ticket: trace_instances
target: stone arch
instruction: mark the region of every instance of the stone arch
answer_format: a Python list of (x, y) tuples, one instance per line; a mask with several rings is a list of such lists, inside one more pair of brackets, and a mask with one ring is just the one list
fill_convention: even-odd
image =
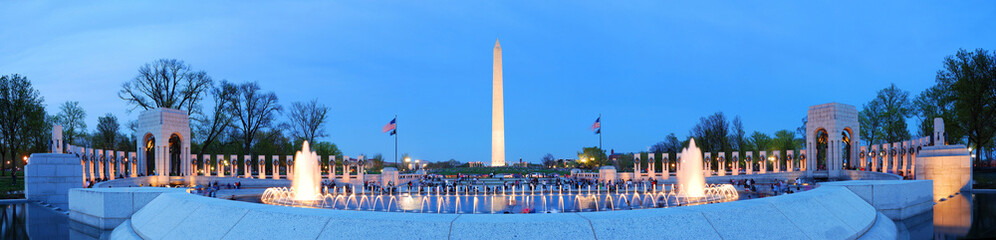
[(854, 159), (854, 143), (855, 141), (853, 137), (854, 136), (853, 131), (850, 127), (845, 127), (841, 133), (839, 148), (840, 148), (842, 161), (841, 163), (843, 169), (853, 169), (859, 164), (855, 164), (854, 161), (859, 159)]
[(183, 150), (182, 144), (184, 140), (182, 136), (178, 133), (175, 132), (169, 135), (168, 142), (168, 152), (169, 176), (179, 176), (183, 175), (182, 172), (183, 166), (181, 158)]
[(828, 169), (829, 154), (831, 140), (829, 132), (824, 128), (818, 128), (815, 132), (811, 133), (815, 135), (815, 149), (816, 157), (815, 155), (816, 170), (820, 170), (823, 171)]
[(156, 156), (156, 139), (154, 134), (150, 132), (146, 132), (138, 146), (139, 146), (140, 150), (141, 161), (139, 165), (145, 170), (141, 171), (143, 175), (152, 175), (156, 170), (156, 166), (155, 162)]

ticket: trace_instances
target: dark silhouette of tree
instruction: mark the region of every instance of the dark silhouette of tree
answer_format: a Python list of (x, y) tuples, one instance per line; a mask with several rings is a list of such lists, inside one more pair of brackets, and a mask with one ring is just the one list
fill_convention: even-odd
[(210, 112), (198, 114), (197, 116), (191, 119), (199, 124), (195, 127), (203, 138), (200, 148), (199, 155), (204, 154), (209, 147), (214, 143), (232, 126), (233, 120), (233, 111), (235, 111), (233, 104), (234, 99), (239, 92), (238, 86), (223, 80), (218, 86), (213, 88), (211, 92), (214, 105)]
[(301, 102), (293, 102), (289, 115), (292, 135), (297, 139), (302, 139), (310, 142), (314, 142), (316, 138), (329, 136), (328, 135), (324, 128), (327, 118), (327, 114), (329, 110), (327, 106), (318, 103), (317, 99), (315, 99), (305, 103)]
[(199, 109), (199, 103), (205, 92), (211, 88), (212, 79), (203, 71), (196, 71), (182, 61), (175, 59), (158, 59), (139, 68), (139, 74), (131, 80), (124, 83), (118, 95), (129, 104), (134, 106), (130, 109), (139, 108), (143, 109), (168, 108), (186, 110), (189, 115), (194, 115)]
[(64, 142), (68, 144), (77, 144), (76, 139), (83, 138), (86, 136), (86, 130), (87, 126), (85, 122), (86, 113), (84, 109), (80, 106), (78, 101), (67, 101), (60, 106), (60, 112), (55, 117), (55, 122), (63, 126), (63, 134)]
[(242, 139), (243, 149), (245, 154), (252, 154), (253, 141), (257, 139), (257, 134), (271, 127), (274, 123), (275, 115), (281, 111), (281, 107), (278, 102), (278, 97), (272, 92), (262, 92), (257, 82), (251, 82), (238, 85), (238, 91), (236, 95), (232, 100), (233, 116), (236, 123), (235, 127)]

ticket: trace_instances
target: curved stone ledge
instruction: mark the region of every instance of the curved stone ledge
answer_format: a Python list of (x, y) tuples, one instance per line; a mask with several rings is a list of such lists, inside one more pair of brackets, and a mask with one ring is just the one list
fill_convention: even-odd
[[(866, 233), (875, 223), (877, 214), (874, 208), (845, 187), (835, 186), (823, 186), (813, 190), (794, 194), (759, 199), (674, 208), (575, 213), (541, 214), (433, 214), (335, 210), (286, 207), (217, 199), (182, 193), (169, 193), (161, 195), (133, 215), (128, 226), (118, 228), (146, 239), (181, 239), (191, 236), (207, 239), (233, 239), (284, 238), (288, 239), (343, 238), (396, 239), (400, 237), (420, 239), (504, 239), (508, 238), (573, 239), (628, 239), (649, 237), (669, 239), (756, 239), (777, 236), (790, 239), (855, 239)], [(120, 236), (131, 236), (121, 232)]]
[(239, 182), (244, 187), (259, 187), (290, 186), (290, 180), (284, 179), (264, 179), (250, 178), (228, 177), (198, 176), (187, 176), (183, 177), (177, 176), (167, 177), (145, 176), (141, 177), (125, 178), (106, 181), (94, 184), (94, 188), (121, 187), (132, 187), (156, 185), (159, 186), (167, 183), (178, 184), (187, 184), (192, 183), (201, 185), (205, 185), (212, 182), (217, 182), (222, 185), (226, 184)]

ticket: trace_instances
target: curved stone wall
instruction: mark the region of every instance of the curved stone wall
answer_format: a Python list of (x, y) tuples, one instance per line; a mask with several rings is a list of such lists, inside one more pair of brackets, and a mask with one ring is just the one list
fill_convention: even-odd
[(823, 186), (810, 191), (774, 197), (686, 207), (578, 213), (493, 215), (489, 214), (435, 214), (353, 211), (286, 207), (216, 199), (182, 193), (164, 193), (134, 214), (126, 226), (119, 226), (114, 236), (138, 236), (144, 239), (182, 239), (192, 236), (208, 239), (248, 239), (271, 238), (297, 239), (332, 238), (396, 238), (400, 237), (422, 239), (496, 239), (519, 238), (562, 239), (670, 238), (683, 239), (756, 239), (777, 236), (788, 239), (854, 239), (863, 235), (875, 224), (877, 213), (873, 207), (846, 188), (838, 186)]
[(249, 178), (227, 177), (193, 176), (180, 177), (176, 176), (167, 178), (165, 181), (153, 176), (126, 178), (107, 181), (94, 184), (94, 188), (119, 187), (128, 187), (149, 186), (153, 184), (159, 186), (168, 183), (185, 185), (190, 183), (194, 183), (200, 185), (205, 185), (211, 182), (217, 182), (222, 185), (239, 182), (244, 187), (263, 187), (286, 186), (290, 186), (290, 180), (284, 179), (263, 179)]

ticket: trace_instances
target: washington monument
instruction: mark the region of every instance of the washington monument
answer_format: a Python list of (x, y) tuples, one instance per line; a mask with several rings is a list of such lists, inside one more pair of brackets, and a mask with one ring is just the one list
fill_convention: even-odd
[(496, 38), (493, 55), (493, 81), (492, 126), (492, 141), (491, 166), (505, 166), (504, 124), (503, 97), (502, 60), (502, 56), (500, 44)]

